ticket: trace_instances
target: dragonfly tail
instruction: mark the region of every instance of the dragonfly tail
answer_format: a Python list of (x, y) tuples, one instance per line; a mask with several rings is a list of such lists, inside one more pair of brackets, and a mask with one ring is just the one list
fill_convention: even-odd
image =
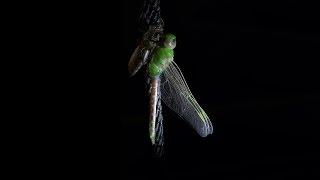
[(155, 129), (155, 138), (154, 151), (154, 155), (158, 157), (162, 156), (164, 152), (164, 143), (163, 128), (163, 124), (162, 107), (160, 98), (159, 96), (159, 100), (157, 104), (157, 115)]
[(163, 146), (164, 142), (163, 133), (163, 124), (162, 107), (160, 97), (161, 99), (160, 84), (160, 78), (156, 77), (158, 78), (152, 78), (150, 82), (150, 102), (149, 107), (150, 105), (150, 116), (149, 129), (150, 137), (153, 147), (155, 156), (161, 156), (163, 153)]

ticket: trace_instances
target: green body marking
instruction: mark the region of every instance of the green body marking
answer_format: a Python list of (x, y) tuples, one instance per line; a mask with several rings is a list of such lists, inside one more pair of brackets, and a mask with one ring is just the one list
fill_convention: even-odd
[(149, 65), (149, 74), (151, 77), (155, 77), (160, 75), (166, 67), (170, 64), (173, 59), (174, 53), (172, 49), (163, 47), (160, 47), (156, 49), (153, 57)]
[(173, 61), (174, 53), (173, 49), (175, 48), (176, 42), (176, 37), (172, 34), (166, 34), (164, 37), (164, 41), (162, 46), (156, 48), (153, 56), (150, 62), (149, 67), (149, 73), (150, 77), (155, 77), (159, 76), (168, 65)]

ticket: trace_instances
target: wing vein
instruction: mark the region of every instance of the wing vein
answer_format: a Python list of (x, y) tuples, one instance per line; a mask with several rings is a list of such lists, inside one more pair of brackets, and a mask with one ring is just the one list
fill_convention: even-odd
[(167, 106), (175, 112), (183, 119), (189, 123), (200, 135), (204, 137), (212, 133), (213, 129), (212, 124), (209, 118), (205, 112), (200, 106), (192, 94), (181, 71), (176, 63), (172, 62), (164, 71), (161, 77), (163, 82), (161, 86), (162, 95), (162, 99)]

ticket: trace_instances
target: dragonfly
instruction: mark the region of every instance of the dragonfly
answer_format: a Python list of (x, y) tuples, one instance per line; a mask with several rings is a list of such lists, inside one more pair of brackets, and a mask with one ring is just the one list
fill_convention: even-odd
[(168, 107), (189, 124), (201, 137), (205, 137), (213, 133), (213, 126), (211, 121), (207, 114), (200, 106), (191, 92), (185, 79), (180, 69), (174, 60), (174, 49), (176, 46), (176, 36), (170, 33), (162, 34), (160, 32), (160, 39), (157, 43), (151, 44), (149, 42), (149, 46), (142, 46), (143, 43), (138, 45), (131, 57), (128, 65), (129, 73), (132, 76), (140, 69), (142, 65), (146, 65), (146, 72), (150, 81), (149, 97), (149, 134), (152, 145), (163, 145), (162, 121), (163, 119), (161, 112), (161, 100)]

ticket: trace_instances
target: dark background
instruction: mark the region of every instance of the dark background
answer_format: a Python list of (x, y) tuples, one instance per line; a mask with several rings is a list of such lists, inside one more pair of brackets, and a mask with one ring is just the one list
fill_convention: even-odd
[[(142, 72), (132, 78), (127, 78), (126, 87), (126, 111), (121, 114), (125, 154), (124, 158), (123, 173), (129, 178), (137, 177), (149, 179), (183, 177), (219, 179), (290, 179), (294, 177), (319, 177), (320, 148), (318, 147), (320, 138), (319, 123), (319, 66), (320, 28), (318, 27), (320, 14), (317, 5), (311, 1), (240, 1), (232, 0), (214, 1), (208, 0), (186, 1), (167, 1), (161, 0), (161, 14), (165, 24), (165, 31), (177, 35), (177, 46), (175, 50), (175, 60), (182, 70), (193, 93), (214, 124), (215, 132), (206, 138), (202, 138), (182, 120), (167, 108), (164, 108), (165, 148), (165, 155), (159, 159), (152, 157), (150, 141), (148, 135), (147, 101), (143, 76)], [(139, 13), (142, 1), (134, 1), (128, 0), (123, 3), (124, 20), (123, 25), (124, 69), (136, 45)]]

